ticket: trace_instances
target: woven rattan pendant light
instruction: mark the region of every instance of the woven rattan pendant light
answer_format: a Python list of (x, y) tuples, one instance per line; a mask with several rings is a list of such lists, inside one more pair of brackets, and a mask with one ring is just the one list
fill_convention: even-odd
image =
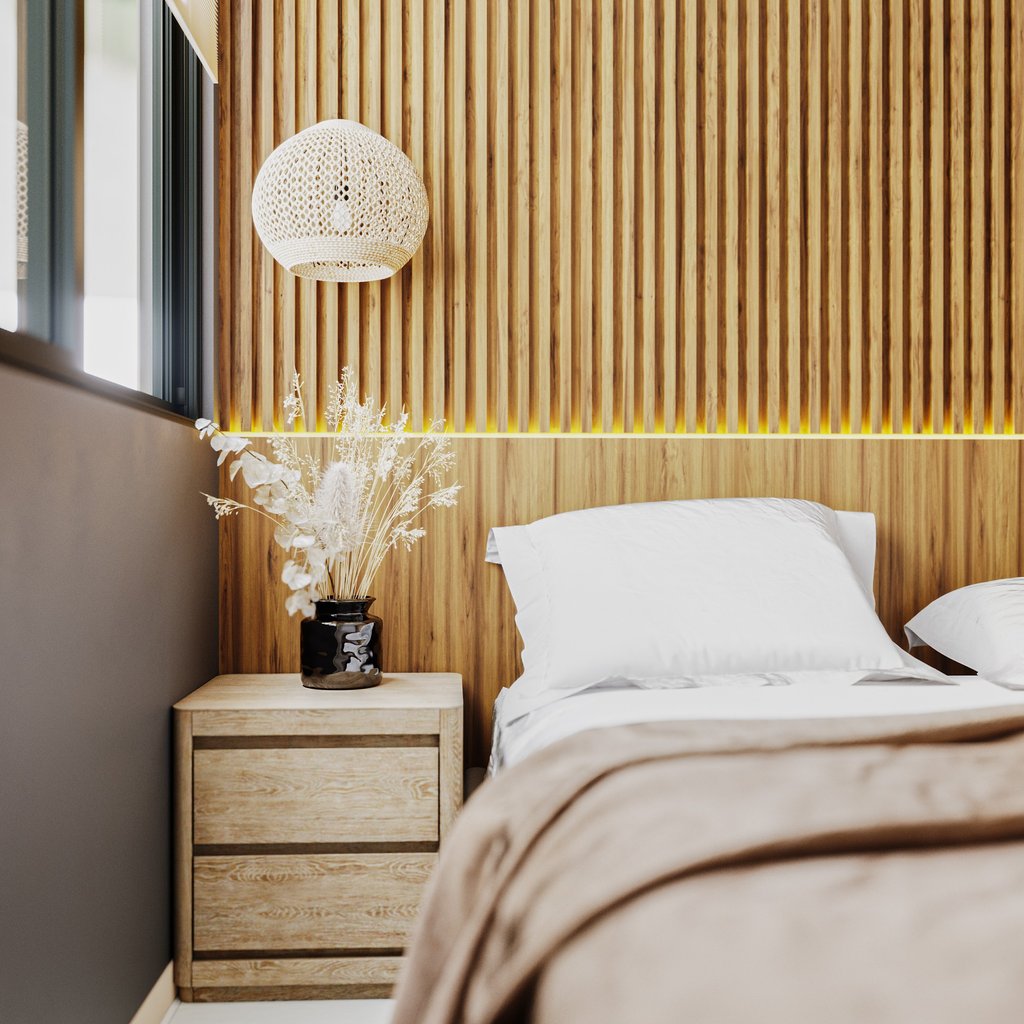
[(329, 281), (371, 281), (389, 277), (407, 263), (421, 243), (427, 226), (428, 208), (424, 184), (409, 159), (389, 141), (362, 124), (346, 120), (327, 120), (309, 127), (282, 143), (265, 161), (256, 179), (252, 199), (253, 221), (263, 243), (277, 261), (298, 277)]

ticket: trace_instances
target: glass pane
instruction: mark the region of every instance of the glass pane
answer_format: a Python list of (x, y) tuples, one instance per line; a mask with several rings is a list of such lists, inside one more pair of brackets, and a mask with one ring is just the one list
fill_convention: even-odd
[(23, 91), (19, 86), (19, 41), (24, 30), (23, 0), (0, 0), (0, 328), (13, 331), (19, 328), (19, 281), (24, 279), (27, 267), (27, 184), (28, 134), (23, 107)]
[(84, 25), (84, 370), (135, 389), (151, 391), (151, 380), (143, 380), (140, 349), (139, 266), (139, 152), (140, 36), (138, 0), (85, 0)]

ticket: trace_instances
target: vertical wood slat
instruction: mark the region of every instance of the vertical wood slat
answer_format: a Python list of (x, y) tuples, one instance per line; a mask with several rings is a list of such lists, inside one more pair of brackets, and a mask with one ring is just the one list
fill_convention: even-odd
[(971, 0), (969, 20), (969, 60), (968, 85), (970, 129), (967, 144), (970, 156), (970, 182), (969, 235), (967, 263), (970, 276), (968, 347), (970, 383), (969, 420), (966, 413), (963, 429), (976, 433), (984, 432), (989, 416), (986, 347), (988, 308), (986, 292), (987, 254), (986, 196), (988, 115), (987, 104), (989, 39), (986, 0)]
[(989, 226), (991, 337), (989, 352), (991, 363), (991, 388), (988, 427), (998, 435), (1007, 429), (1006, 350), (1009, 300), (1008, 289), (1008, 227), (1009, 213), (1006, 168), (1010, 151), (1007, 118), (1007, 49), (1010, 36), (1007, 23), (1005, 0), (992, 0), (991, 10), (990, 53), (990, 134), (988, 155), (990, 202)]
[(512, 394), (510, 398), (510, 430), (527, 432), (530, 425), (530, 367), (531, 363), (530, 310), (530, 226), (529, 222), (530, 190), (529, 164), (530, 160), (529, 128), (531, 119), (529, 66), (531, 45), (529, 0), (513, 0), (509, 4), (510, 21), (508, 40), (511, 45), (509, 98), (510, 150), (509, 257), (510, 280), (509, 288)]
[(883, 112), (883, 85), (887, 71), (883, 61), (882, 41), (885, 13), (881, 5), (867, 5), (868, 28), (865, 62), (868, 80), (867, 136), (865, 142), (867, 153), (866, 183), (868, 227), (866, 235), (867, 283), (868, 302), (866, 307), (868, 344), (866, 363), (869, 373), (865, 430), (873, 434), (882, 432), (888, 409), (884, 387), (886, 356), (883, 346), (883, 301), (885, 293), (885, 283), (883, 160), (884, 117)]
[[(233, 262), (233, 223), (230, 198), (235, 188), (233, 154), (233, 93), (236, 87), (232, 75), (226, 75), (218, 88), (217, 127), (218, 148), (217, 183), (219, 202), (217, 275), (218, 279), (217, 332), (215, 371), (215, 414), (225, 428), (237, 429), (239, 412), (232, 388), (232, 379), (236, 340), (232, 322), (235, 311), (235, 289), (237, 285)], [(225, 3), (219, 6), (219, 40), (228, 68), (236, 67), (232, 57), (233, 35), (231, 29), (232, 12)]]
[(550, 428), (565, 433), (573, 429), (573, 300), (572, 276), (573, 266), (573, 202), (572, 193), (573, 151), (573, 63), (572, 5), (568, 0), (561, 0), (553, 6), (553, 45), (552, 98), (554, 111), (551, 201), (554, 205), (551, 229), (552, 286), (553, 300), (552, 346), (555, 362), (551, 387), (554, 407)]
[(703, 248), (700, 261), (703, 280), (703, 346), (698, 345), (698, 354), (703, 347), (704, 397), (701, 425), (704, 432), (717, 432), (719, 419), (718, 369), (719, 359), (719, 195), (719, 44), (719, 5), (723, 0), (707, 0), (704, 21), (704, 34), (700, 42), (703, 58), (703, 108), (698, 117), (703, 121)]
[(488, 159), (487, 130), (487, 5), (468, 3), (466, 42), (469, 64), (467, 76), (467, 235), (465, 252), (459, 256), (459, 262), (466, 267), (469, 343), (473, 399), (472, 408), (467, 410), (467, 416), (472, 415), (466, 426), (480, 432), (488, 430), (489, 393), (488, 388), (489, 355), (487, 260)]
[(676, 86), (678, 62), (677, 44), (680, 15), (674, 0), (662, 0), (657, 38), (660, 51), (655, 89), (657, 152), (655, 158), (658, 195), (654, 207), (655, 214), (662, 213), (660, 224), (660, 247), (655, 251), (656, 271), (655, 286), (658, 304), (656, 333), (662, 360), (656, 370), (662, 391), (662, 412), (655, 428), (674, 433), (678, 423), (679, 302), (681, 294), (677, 254), (678, 224), (678, 108), (676, 102)]
[(909, 191), (909, 269), (910, 285), (909, 306), (917, 313), (909, 318), (910, 342), (910, 356), (906, 371), (910, 392), (910, 431), (917, 434), (923, 430), (925, 421), (926, 319), (927, 299), (926, 288), (925, 197), (925, 120), (926, 116), (925, 49), (925, 0), (911, 0), (907, 22), (910, 34), (909, 120), (910, 138), (909, 180), (915, 184)]
[(496, 431), (501, 432), (509, 431), (509, 372), (510, 350), (509, 321), (509, 187), (510, 165), (509, 130), (509, 6), (503, 3), (488, 7), (488, 118), (489, 128), (488, 151), (492, 186), (489, 193), (488, 242), (487, 250), (490, 269), (488, 288), (493, 307), (489, 333), (493, 346), (494, 377), (492, 407)]
[[(402, 147), (422, 175), (425, 170), (424, 138), (425, 80), (424, 69), (425, 23), (423, 6), (416, 0), (403, 0), (403, 56), (402, 63), (405, 85), (403, 92), (403, 134)], [(410, 427), (416, 431), (423, 430), (427, 423), (424, 380), (426, 337), (425, 307), (426, 269), (425, 253), (421, 250), (418, 256), (418, 265), (410, 276), (404, 295), (405, 305), (403, 316), (403, 350), (407, 372), (405, 399), (410, 415)], [(428, 224), (427, 231), (432, 230), (436, 225)]]
[(801, 271), (804, 261), (803, 240), (806, 236), (802, 208), (802, 180), (805, 164), (801, 149), (802, 124), (804, 109), (802, 93), (802, 72), (804, 64), (802, 45), (801, 4), (790, 2), (785, 7), (786, 21), (782, 29), (785, 34), (786, 50), (785, 68), (780, 71), (785, 77), (786, 110), (785, 119), (786, 185), (786, 221), (785, 226), (786, 276), (786, 430), (791, 433), (800, 433), (802, 420), (802, 356), (805, 350), (806, 331), (801, 314)]
[[(253, 176), (253, 161), (251, 156), (253, 113), (252, 97), (253, 63), (244, 60), (238, 64), (238, 72), (231, 89), (231, 164), (234, 180), (230, 195), (224, 198), (229, 202), (232, 222), (233, 288), (238, 304), (236, 311), (238, 318), (229, 323), (232, 348), (230, 393), (232, 405), (229, 420), (237, 429), (248, 430), (252, 428), (253, 406), (253, 230), (247, 199), (251, 191)], [(232, 8), (231, 40), (236, 52), (245, 53), (253, 47), (253, 11), (248, 5), (242, 4)]]
[[(379, 0), (362, 0), (359, 15), (359, 43), (360, 47), (358, 101), (358, 120), (379, 133), (383, 130), (381, 94), (382, 5)], [(359, 322), (361, 382), (363, 390), (380, 397), (385, 393), (383, 389), (381, 324), (382, 288), (380, 281), (349, 288), (349, 292), (357, 296), (359, 304)], [(337, 342), (332, 339), (332, 361), (327, 379), (334, 379), (337, 374)], [(337, 73), (329, 78), (328, 93), (336, 93)], [(329, 5), (337, 9), (337, 0), (324, 0)]]
[(615, 210), (621, 199), (614, 193), (614, 101), (614, 47), (615, 25), (604, 6), (594, 8), (594, 107), (593, 116), (596, 171), (593, 196), (595, 227), (594, 252), (595, 266), (593, 331), (594, 335), (594, 377), (592, 427), (607, 432), (613, 430), (615, 364), (614, 353), (613, 312), (615, 305), (613, 268), (616, 235), (613, 228)]
[[(298, 281), (298, 302), (296, 324), (296, 367), (304, 383), (303, 391), (305, 414), (303, 428), (307, 430), (322, 429), (323, 423), (318, 411), (322, 407), (318, 401), (322, 393), (322, 381), (317, 372), (318, 319), (317, 314), (317, 282), (303, 279)], [(317, 121), (317, 74), (318, 62), (317, 29), (317, 9), (315, 4), (299, 4), (296, 8), (296, 129), (300, 131)]]
[(655, 282), (656, 236), (655, 205), (657, 198), (655, 166), (656, 154), (655, 129), (655, 84), (657, 55), (654, 2), (641, 5), (634, 43), (636, 69), (634, 83), (639, 95), (636, 104), (636, 212), (635, 216), (637, 287), (635, 346), (637, 353), (633, 403), (636, 409), (634, 422), (637, 429), (647, 433), (654, 432), (656, 420), (664, 419), (661, 410), (662, 389), (656, 371), (655, 336)]
[[(410, 408), (413, 430), (442, 415), (454, 431), (592, 432), (1024, 432), (1024, 13), (1008, 0), (912, 0), (882, 4), (804, 0), (656, 0), (638, 7), (571, 0), (433, 4), (420, 0), (228, 0), (220, 6), (224, 68), (218, 106), (220, 221), (217, 416), (234, 429), (280, 429), (280, 404), (296, 369), (306, 381), (306, 430), (321, 426), (328, 390), (341, 365), (352, 365), (363, 389), (391, 406)], [(337, 116), (359, 119), (404, 148), (429, 185), (430, 221), (423, 247), (399, 275), (383, 283), (339, 285), (298, 281), (273, 262), (253, 234), (248, 199), (261, 162), (273, 147), (316, 120)]]
[[(275, 414), (275, 369), (274, 318), (275, 290), (274, 260), (257, 240), (253, 247), (254, 265), (254, 376), (253, 429), (273, 429)], [(254, 85), (255, 97), (254, 108), (253, 167), (258, 168), (274, 147), (274, 86), (275, 66), (273, 58), (260, 63)], [(255, 45), (273, 55), (274, 23), (274, 4), (268, 0), (263, 0), (258, 9), (256, 28), (258, 35)]]
[(889, 396), (889, 420), (884, 426), (888, 431), (899, 433), (907, 428), (909, 412), (904, 401), (906, 395), (905, 376), (907, 372), (905, 322), (907, 277), (905, 271), (907, 265), (905, 228), (907, 217), (907, 135), (905, 127), (908, 109), (906, 104), (907, 80), (905, 4), (891, 4), (889, 9), (888, 46), (882, 62), (888, 70), (888, 161), (885, 171), (887, 175), (888, 265), (887, 292), (883, 301), (883, 316), (888, 322)]
[(943, 432), (946, 424), (947, 346), (948, 297), (946, 235), (949, 226), (947, 180), (947, 146), (950, 124), (947, 109), (948, 93), (945, 0), (931, 0), (928, 18), (930, 82), (927, 99), (930, 140), (928, 189), (929, 193), (929, 274), (930, 292), (927, 309), (930, 314), (928, 339), (930, 358), (930, 416), (925, 429), (935, 433)]
[(966, 98), (967, 53), (965, 0), (949, 0), (950, 31), (949, 36), (949, 205), (948, 209), (949, 313), (949, 414), (954, 432), (962, 432), (967, 398), (965, 358), (968, 292), (967, 287), (967, 242), (966, 221), (969, 202), (969, 182), (965, 162), (965, 148), (967, 144), (967, 119)]
[(530, 57), (530, 172), (529, 196), (530, 200), (530, 291), (529, 302), (531, 351), (532, 355), (529, 381), (530, 397), (530, 429), (545, 433), (551, 430), (551, 395), (554, 364), (552, 358), (552, 266), (551, 262), (552, 172), (552, 75), (555, 57), (552, 51), (552, 11), (549, 0), (532, 0), (530, 11), (531, 34)]
[(828, 74), (826, 127), (827, 151), (827, 298), (826, 308), (828, 329), (828, 431), (834, 433), (842, 431), (848, 408), (845, 402), (845, 380), (843, 296), (843, 248), (844, 244), (843, 193), (844, 148), (843, 143), (843, 58), (842, 45), (843, 23), (835, 4), (827, 4), (826, 34), (827, 38), (825, 62)]
[[(334, 119), (340, 117), (340, 67), (341, 27), (339, 23), (339, 6), (336, 0), (320, 0), (317, 15), (318, 64), (316, 77), (317, 91), (317, 120)], [(329, 390), (338, 377), (339, 331), (339, 288), (329, 283), (317, 284), (317, 357), (318, 397), (321, 408), (325, 408), (329, 398)]]
[(445, 419), (458, 432), (465, 432), (471, 403), (468, 374), (469, 362), (467, 327), (467, 279), (462, 267), (468, 239), (466, 218), (469, 163), (467, 159), (467, 64), (465, 60), (468, 22), (466, 0), (453, 0), (450, 6), (450, 26), (446, 35), (445, 128), (448, 145), (454, 156), (444, 164), (446, 207), (446, 240), (443, 255), (443, 271), (448, 290), (445, 314), (446, 332), (451, 344), (451, 372), (445, 411)]
[(424, 339), (426, 374), (424, 385), (426, 407), (425, 422), (429, 424), (446, 418), (446, 395), (448, 391), (448, 338), (445, 328), (445, 309), (446, 287), (443, 257), (445, 243), (444, 169), (447, 143), (444, 120), (446, 4), (426, 3), (425, 7), (423, 59), (424, 67), (423, 101), (424, 157), (422, 163), (430, 210), (430, 221), (422, 252), (425, 280), (426, 321)]
[[(580, 175), (573, 192), (572, 214), (573, 260), (572, 292), (573, 336), (572, 352), (576, 365), (574, 377), (572, 428), (585, 433), (593, 430), (594, 420), (593, 364), (594, 264), (593, 172)], [(594, 45), (593, 25), (588, 8), (578, 0), (572, 0), (573, 65), (572, 102), (577, 114), (573, 127), (573, 167), (594, 169), (593, 133), (590, 128), (595, 116), (593, 83)]]
[(823, 111), (823, 42), (821, 0), (808, 0), (808, 15), (806, 27), (807, 119), (806, 162), (807, 215), (806, 236), (807, 253), (806, 270), (806, 358), (807, 364), (806, 431), (817, 434), (822, 428), (823, 399), (822, 388), (823, 265), (824, 217), (823, 165), (824, 157)]
[[(336, 84), (340, 97), (340, 116), (350, 120), (360, 120), (361, 66), (364, 57), (361, 38), (361, 13), (359, 0), (336, 0), (335, 6), (340, 7), (341, 51), (339, 80)], [(356, 380), (361, 381), (363, 366), (363, 347), (361, 335), (361, 307), (362, 285), (345, 284), (338, 287), (339, 321), (338, 358), (342, 364), (351, 368)]]
[[(278, 145), (295, 133), (295, 101), (296, 61), (295, 38), (295, 6), (287, 0), (275, 0), (275, 44), (272, 63), (275, 71), (274, 118), (275, 122), (274, 145)], [(296, 309), (297, 279), (275, 262), (274, 267), (275, 293), (275, 315), (274, 319), (275, 345), (274, 361), (275, 383), (274, 425), (279, 428), (283, 426), (282, 399), (290, 391), (292, 379), (296, 371), (296, 330), (295, 323)]]
[(748, 0), (745, 28), (745, 70), (746, 154), (745, 193), (746, 197), (746, 241), (744, 285), (744, 297), (746, 348), (747, 417), (746, 430), (754, 434), (761, 429), (763, 410), (760, 402), (762, 374), (760, 360), (762, 332), (761, 308), (762, 252), (761, 214), (763, 185), (761, 124), (762, 106), (761, 15), (760, 0)]
[[(403, 297), (410, 270), (407, 266), (403, 271), (382, 283), (381, 370), (383, 381), (379, 398), (396, 416), (406, 403), (405, 386), (405, 354), (403, 348)], [(383, 135), (395, 145), (401, 146), (403, 117), (403, 0), (383, 0), (382, 21), (382, 67), (381, 76)]]
[(720, 379), (724, 384), (725, 412), (725, 429), (732, 434), (738, 432), (740, 411), (739, 346), (740, 294), (739, 286), (740, 260), (740, 226), (739, 95), (739, 4), (734, 0), (728, 0), (726, 6), (726, 34), (723, 41), (725, 57), (724, 111), (725, 163), (723, 171), (724, 185), (724, 234), (725, 276), (724, 299), (725, 344), (724, 363), (720, 369)]
[(683, 58), (684, 72), (682, 76), (683, 149), (683, 303), (684, 307), (683, 326), (683, 427), (686, 434), (696, 431), (698, 394), (697, 383), (699, 314), (698, 303), (698, 183), (699, 175), (697, 106), (698, 54), (698, 4), (683, 5)]
[(1018, 433), (1024, 432), (1024, 344), (1020, 343), (1024, 335), (1024, 103), (1020, 102), (1024, 94), (1024, 10), (1019, 3), (1011, 3), (1010, 59), (1009, 66), (1012, 70), (1010, 111), (1011, 117), (1009, 155), (1011, 206), (1011, 337), (1014, 341), (1011, 357), (1011, 399), (1013, 430)]
[(864, 337), (864, 292), (863, 213), (865, 201), (863, 173), (864, 161), (864, 144), (862, 106), (864, 92), (863, 67), (863, 22), (861, 4), (850, 3), (847, 10), (848, 19), (847, 32), (848, 46), (845, 58), (847, 81), (847, 218), (846, 249), (847, 275), (847, 342), (849, 377), (848, 407), (847, 411), (849, 432), (859, 433), (863, 431), (864, 415), (863, 343)]
[(781, 202), (784, 185), (781, 148), (782, 134), (781, 89), (781, 55), (782, 5), (774, 0), (766, 3), (765, 44), (765, 171), (767, 179), (765, 225), (765, 310), (766, 334), (764, 371), (767, 377), (767, 428), (770, 433), (781, 432), (782, 328), (782, 276), (783, 234)]
[(631, 71), (634, 60), (635, 25), (634, 12), (625, 5), (619, 5), (615, 34), (614, 128), (612, 135), (614, 151), (614, 193), (618, 214), (615, 230), (617, 237), (614, 269), (615, 293), (620, 297), (615, 309), (612, 429), (631, 433), (634, 428), (635, 355), (638, 346), (635, 330), (635, 304), (637, 274), (635, 244), (635, 163), (636, 91)]

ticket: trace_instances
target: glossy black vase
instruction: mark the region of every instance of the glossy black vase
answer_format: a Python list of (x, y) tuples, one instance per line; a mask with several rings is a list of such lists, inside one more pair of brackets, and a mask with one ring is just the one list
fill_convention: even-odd
[(352, 689), (376, 686), (383, 680), (380, 660), (382, 619), (367, 612), (375, 597), (348, 599), (326, 599), (315, 602), (315, 617), (301, 622), (301, 676), (303, 686), (320, 689)]

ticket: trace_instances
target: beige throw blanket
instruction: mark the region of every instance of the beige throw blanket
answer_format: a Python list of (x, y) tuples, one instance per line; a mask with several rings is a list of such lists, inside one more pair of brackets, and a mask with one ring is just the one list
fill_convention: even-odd
[(622, 726), (581, 733), (534, 756), (485, 785), (468, 803), (442, 854), (402, 975), (394, 1024), (440, 1024), (533, 1021), (543, 1024), (715, 1024), (719, 1022), (1004, 1024), (1024, 1023), (1024, 711), (985, 710), (924, 716), (787, 722), (680, 722)]

